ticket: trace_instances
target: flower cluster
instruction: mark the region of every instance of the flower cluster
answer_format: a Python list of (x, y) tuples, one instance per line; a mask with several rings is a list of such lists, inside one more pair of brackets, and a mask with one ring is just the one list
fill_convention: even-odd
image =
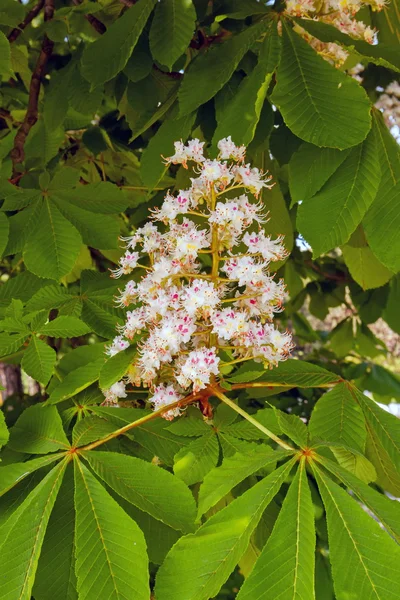
[[(383, 9), (388, 0), (326, 0), (322, 3), (316, 0), (286, 0), (286, 13), (291, 16), (313, 19), (332, 25), (342, 32), (356, 39), (360, 39), (372, 44), (376, 43), (377, 37), (377, 31), (355, 17), (364, 6), (370, 6), (375, 12)], [(337, 66), (341, 66), (346, 60), (349, 54), (339, 44), (322, 42), (312, 36), (297, 24), (295, 28), (320, 55)]]
[[(168, 192), (161, 207), (152, 211), (152, 220), (125, 240), (126, 251), (113, 275), (119, 277), (133, 272), (143, 274), (127, 281), (118, 299), (120, 306), (128, 307), (125, 323), (108, 349), (108, 354), (112, 356), (128, 347), (135, 336), (140, 339), (137, 357), (129, 370), (127, 380), (133, 385), (149, 387), (152, 395), (150, 399), (155, 409), (175, 403), (191, 393), (195, 394), (220, 377), (220, 367), (250, 359), (263, 362), (269, 369), (287, 357), (292, 347), (290, 333), (280, 333), (272, 324), (274, 313), (281, 311), (285, 293), (284, 282), (273, 280), (268, 271), (270, 262), (285, 259), (286, 253), (281, 237), (274, 239), (264, 233), (262, 225), (265, 221), (261, 202), (249, 200), (248, 192), (258, 198), (262, 189), (271, 187), (270, 178), (245, 162), (245, 146), (237, 147), (229, 137), (218, 142), (219, 156), (213, 160), (204, 156), (203, 143), (196, 139), (189, 141), (187, 145), (176, 141), (174, 155), (166, 159), (167, 164), (179, 164), (188, 169), (188, 162), (194, 162), (194, 175), (190, 188), (173, 195)], [(125, 382), (119, 382), (105, 392), (107, 401), (115, 401), (115, 396), (125, 397)], [(179, 413), (181, 409), (174, 407), (163, 415), (170, 420)]]
[(388, 85), (380, 96), (375, 105), (382, 113), (386, 124), (392, 134), (400, 144), (400, 84), (395, 81)]

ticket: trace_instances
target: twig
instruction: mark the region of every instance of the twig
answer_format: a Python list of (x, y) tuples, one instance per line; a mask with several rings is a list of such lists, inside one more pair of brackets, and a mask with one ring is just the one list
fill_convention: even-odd
[(9, 33), (7, 37), (10, 43), (14, 42), (21, 34), (23, 31), (32, 21), (39, 13), (43, 7), (44, 3), (44, 0), (40, 0), (27, 14), (22, 22), (15, 28)]
[[(37, 63), (31, 77), (29, 92), (29, 98), (27, 110), (23, 121), (15, 137), (11, 157), (13, 165), (13, 179), (18, 175), (17, 165), (23, 162), (25, 158), (25, 152), (24, 147), (26, 139), (31, 129), (38, 120), (38, 104), (41, 82), (47, 62), (53, 51), (54, 42), (48, 38), (45, 34)], [(54, 10), (54, 0), (44, 0), (44, 18), (45, 22), (49, 21), (53, 18)]]
[(209, 386), (210, 392), (226, 404), (252, 424), (270, 438), (274, 441), (280, 446), (286, 450), (293, 451), (294, 448), (282, 440), (272, 432), (260, 423), (245, 411), (233, 402), (217, 387)]
[[(85, 18), (96, 31), (101, 35), (105, 33), (107, 29), (105, 25), (98, 19), (92, 14), (88, 13), (90, 14), (84, 14)], [(80, 5), (82, 2), (82, 0), (73, 0), (73, 4), (76, 6)]]

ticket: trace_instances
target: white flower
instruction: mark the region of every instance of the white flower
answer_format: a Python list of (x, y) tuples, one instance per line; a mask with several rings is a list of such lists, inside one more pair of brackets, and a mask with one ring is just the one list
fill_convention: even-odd
[(258, 232), (250, 233), (246, 232), (242, 239), (244, 243), (248, 248), (251, 253), (260, 254), (267, 262), (282, 260), (287, 256), (287, 252), (282, 243), (283, 239), (283, 236), (279, 236), (276, 240), (272, 240), (270, 236), (265, 236), (264, 232), (261, 230)]
[(247, 312), (235, 310), (231, 308), (226, 308), (221, 311), (215, 312), (210, 318), (213, 328), (213, 332), (217, 334), (219, 338), (226, 340), (232, 340), (243, 335), (247, 331), (249, 326), (248, 322), (249, 318)]
[(104, 405), (116, 405), (119, 398), (126, 398), (127, 396), (125, 383), (122, 381), (118, 381), (120, 382), (115, 383), (109, 388), (103, 391), (105, 398)]
[[(155, 410), (158, 410), (182, 399), (184, 397), (177, 392), (172, 384), (167, 384), (163, 383), (155, 387), (153, 394), (149, 399), (149, 402), (153, 404)], [(163, 419), (171, 420), (175, 417), (180, 415), (180, 409), (181, 408), (177, 407), (168, 411), (163, 414)]]
[(194, 279), (188, 287), (186, 287), (181, 297), (182, 305), (188, 314), (192, 316), (199, 312), (205, 316), (210, 314), (217, 305), (219, 304), (220, 300), (217, 290), (212, 282), (199, 279)]
[(137, 265), (139, 257), (139, 252), (134, 252), (128, 251), (119, 261), (120, 267), (112, 271), (114, 277), (118, 278), (123, 275), (131, 273)]
[(196, 392), (202, 389), (204, 389), (209, 382), (212, 374), (218, 375), (218, 365), (220, 361), (219, 357), (216, 354), (216, 350), (213, 346), (212, 348), (204, 348), (190, 352), (181, 367), (180, 373), (176, 378), (178, 382), (182, 387), (186, 388), (191, 384), (193, 384), (193, 391)]
[(246, 149), (244, 145), (239, 147), (235, 145), (230, 136), (220, 140), (217, 145), (219, 150), (219, 158), (223, 160), (227, 160), (231, 159), (233, 160), (242, 162), (244, 160)]
[(235, 177), (235, 181), (241, 184), (257, 197), (263, 187), (271, 188), (272, 186), (267, 183), (271, 180), (271, 176), (266, 176), (256, 168), (251, 168), (249, 163), (243, 166), (237, 165), (233, 167), (232, 171)]
[(129, 341), (124, 339), (122, 336), (116, 336), (113, 340), (112, 345), (108, 346), (106, 352), (109, 356), (113, 356), (122, 351), (128, 348), (130, 345)]
[[(190, 188), (173, 195), (168, 192), (161, 207), (153, 211), (153, 218), (163, 221), (158, 227), (150, 221), (126, 239), (126, 251), (114, 276), (130, 273), (138, 264), (139, 255), (147, 255), (138, 276), (126, 284), (118, 299), (120, 306), (129, 307), (124, 324), (117, 327), (120, 333), (107, 348), (107, 355), (112, 356), (130, 347), (130, 340), (138, 340), (136, 353), (125, 377), (135, 386), (149, 386), (153, 391), (150, 400), (156, 410), (184, 398), (179, 389), (186, 390), (186, 394), (199, 392), (220, 376), (220, 351), (229, 346), (234, 358), (261, 360), (267, 366), (275, 365), (287, 357), (291, 347), (291, 334), (278, 332), (271, 323), (275, 312), (282, 310), (285, 293), (283, 282), (274, 280), (268, 273), (268, 262), (286, 257), (281, 237), (273, 240), (262, 231), (250, 233), (245, 231), (256, 222), (259, 227), (265, 220), (262, 202), (252, 202), (246, 194), (228, 200), (223, 196), (227, 186), (246, 188), (256, 196), (270, 179), (256, 169), (244, 164), (245, 147), (238, 148), (229, 136), (218, 143), (219, 159), (204, 159), (203, 143), (197, 139), (189, 141), (186, 146), (181, 142), (175, 143), (175, 154), (166, 162), (185, 165), (190, 159), (197, 164), (198, 177), (192, 178)], [(107, 403), (115, 404), (125, 393), (124, 383), (120, 382), (105, 392)], [(249, 250), (236, 256), (231, 253), (233, 245), (243, 242)], [(171, 419), (180, 414), (180, 408), (167, 410), (164, 417)], [(171, 385), (172, 376), (179, 387)]]

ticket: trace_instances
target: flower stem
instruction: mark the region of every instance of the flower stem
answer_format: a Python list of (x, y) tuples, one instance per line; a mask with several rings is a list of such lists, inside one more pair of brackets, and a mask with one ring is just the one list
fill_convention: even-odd
[(295, 449), (291, 446), (282, 440), (272, 432), (265, 427), (245, 411), (242, 409), (232, 401), (216, 387), (211, 386), (210, 389), (214, 395), (251, 423), (258, 429), (273, 440), (280, 446), (286, 450), (294, 451)]
[(134, 428), (142, 425), (161, 416), (166, 412), (177, 407), (181, 407), (196, 401), (204, 394), (198, 393), (192, 393), (187, 397), (165, 406), (160, 409), (149, 414), (112, 432), (105, 437), (95, 441), (82, 447), (77, 448), (77, 452), (89, 451), (117, 437), (126, 433), (130, 430)]

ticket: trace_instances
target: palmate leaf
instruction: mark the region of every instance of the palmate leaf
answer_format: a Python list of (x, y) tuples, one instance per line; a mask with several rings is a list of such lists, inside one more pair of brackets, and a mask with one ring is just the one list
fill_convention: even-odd
[(384, 311), (383, 318), (394, 332), (400, 333), (400, 311), (398, 311), (398, 307), (400, 304), (400, 274), (396, 275), (398, 276), (393, 277), (390, 283), (390, 289), (388, 298), (386, 306)]
[(314, 257), (319, 256), (337, 246), (346, 243), (359, 224), (374, 200), (379, 186), (381, 172), (379, 163), (376, 159), (377, 149), (375, 132), (373, 129), (362, 144), (352, 149), (335, 173), (320, 190), (316, 195), (305, 200), (299, 208), (297, 221), (299, 230), (312, 247)]
[(221, 139), (230, 135), (237, 145), (243, 144), (248, 145), (254, 137), (256, 127), (260, 117), (266, 94), (274, 72), (279, 61), (280, 49), (280, 40), (275, 22), (271, 22), (259, 52), (258, 63), (251, 73), (242, 81), (238, 90), (221, 115), (213, 139), (214, 146)]
[[(278, 491), (292, 468), (295, 461), (291, 460), (259, 482), (213, 516), (194, 533), (180, 538), (170, 551), (158, 572), (156, 580), (155, 594), (158, 600), (208, 600), (217, 594), (221, 587), (240, 559), (247, 547), (252, 533), (257, 525), (265, 509)], [(180, 576), (185, 572), (185, 578)]]
[(128, 368), (132, 363), (137, 352), (137, 348), (133, 345), (125, 350), (109, 358), (104, 364), (100, 372), (100, 381), (99, 383), (101, 388), (106, 389), (121, 379), (126, 372)]
[(64, 453), (56, 453), (51, 455), (33, 459), (23, 463), (14, 463), (3, 466), (0, 465), (0, 496), (6, 493), (21, 481), (37, 470), (52, 463), (62, 457)]
[(72, 433), (72, 442), (74, 447), (80, 447), (99, 439), (101, 439), (116, 430), (116, 427), (109, 421), (94, 415), (92, 416), (86, 417), (77, 422), (74, 427)]
[(214, 468), (206, 474), (200, 487), (198, 499), (198, 519), (212, 507), (216, 504), (237, 485), (247, 477), (253, 474), (260, 469), (270, 465), (274, 465), (279, 460), (289, 455), (283, 451), (273, 451), (269, 446), (258, 446), (251, 452), (244, 454), (239, 452), (233, 455), (224, 459), (221, 466)]
[(368, 425), (376, 436), (389, 457), (398, 473), (400, 473), (400, 422), (398, 418), (378, 406), (376, 402), (372, 400), (352, 386), (351, 390), (356, 400), (360, 405)]
[(74, 546), (75, 528), (74, 491), (73, 469), (72, 465), (68, 465), (55, 503), (51, 514), (44, 539), (34, 584), (33, 593), (35, 600), (77, 600), (75, 568), (75, 550)]
[(346, 150), (342, 151), (332, 148), (321, 148), (304, 142), (292, 156), (289, 163), (289, 184), (292, 201), (292, 205), (301, 200), (309, 198), (315, 195), (335, 172), (345, 159), (350, 151)]
[(327, 387), (340, 381), (340, 377), (316, 365), (303, 361), (290, 359), (280, 364), (277, 368), (270, 370), (266, 370), (260, 366), (256, 369), (253, 365), (250, 367), (251, 377), (249, 380), (245, 379), (246, 375), (246, 368), (243, 366), (233, 375), (229, 377), (229, 382), (234, 383), (256, 380), (259, 382), (267, 382), (284, 386), (299, 387)]
[(7, 534), (2, 539), (1, 551), (2, 555), (1, 590), (1, 599), (16, 598), (20, 600), (30, 600), (39, 557), (46, 529), (64, 474), (66, 463), (62, 462), (50, 471), (42, 481), (36, 486), (19, 507), (13, 517), (11, 526), (7, 528)]
[(1, 30), (0, 35), (0, 78), (4, 80), (5, 79), (11, 77), (13, 72), (11, 65), (11, 53), (10, 46), (9, 42), (3, 32)]
[(82, 74), (92, 85), (92, 89), (110, 80), (124, 68), (130, 55), (134, 48), (153, 8), (156, 0), (140, 0), (113, 23), (99, 39), (86, 47), (82, 57), (82, 66), (81, 70)]
[(148, 600), (150, 595), (148, 580), (148, 562), (144, 537), (136, 523), (132, 520), (79, 460), (75, 460), (75, 498), (76, 520), (75, 539), (77, 587), (79, 600), (90, 600), (101, 597), (116, 600), (123, 598), (134, 598), (138, 600)]
[(287, 126), (300, 138), (315, 145), (343, 149), (359, 144), (364, 140), (371, 126), (370, 104), (365, 92), (355, 80), (330, 65), (311, 48), (299, 35), (294, 32), (288, 23), (283, 22), (283, 45), (281, 59), (276, 75), (277, 84), (271, 97), (272, 102), (279, 108)]
[(331, 390), (322, 396), (318, 401), (312, 413), (309, 425), (309, 429), (310, 433), (314, 438), (326, 441), (342, 443), (350, 448), (363, 452), (365, 447), (366, 433), (364, 417), (359, 405), (355, 402), (353, 397), (345, 383), (340, 383)]
[(219, 445), (216, 433), (212, 428), (208, 433), (199, 438), (192, 441), (186, 446), (181, 449), (174, 457), (174, 471), (175, 475), (184, 481), (187, 485), (191, 485), (202, 480), (211, 469), (217, 465), (219, 454)]
[(63, 380), (55, 387), (47, 401), (48, 404), (55, 404), (71, 397), (88, 387), (99, 379), (100, 370), (104, 363), (104, 358), (100, 358), (81, 367), (79, 367), (67, 374)]
[(59, 316), (38, 329), (38, 333), (52, 337), (62, 338), (83, 336), (90, 331), (89, 327), (78, 318), (71, 316)]
[(0, 213), (0, 257), (1, 257), (7, 245), (9, 233), (9, 220), (5, 214), (4, 213)]
[(392, 278), (393, 272), (386, 268), (376, 257), (368, 245), (353, 246), (348, 244), (341, 248), (345, 263), (348, 268), (350, 273), (353, 278), (364, 290), (368, 289), (381, 287)]
[(64, 432), (60, 415), (55, 407), (40, 404), (29, 407), (25, 410), (18, 419), (15, 425), (11, 428), (9, 446), (13, 450), (35, 454), (44, 454), (61, 449), (66, 450), (71, 446)]
[[(166, 66), (171, 70), (174, 63), (185, 51), (193, 35), (195, 27), (196, 13), (192, 0), (165, 0), (164, 2), (158, 3), (155, 10), (150, 32), (150, 47), (153, 58), (161, 64)], [(165, 35), (165, 31), (168, 31), (168, 36)], [(176, 139), (180, 139), (178, 135)]]
[(27, 348), (24, 353), (21, 366), (27, 374), (40, 383), (46, 386), (50, 379), (53, 372), (53, 369), (57, 358), (55, 350), (43, 341), (34, 335), (31, 338)]
[(400, 269), (400, 245), (398, 233), (400, 222), (400, 152), (399, 147), (387, 128), (379, 112), (374, 110), (374, 120), (376, 124), (376, 133), (378, 150), (377, 155), (380, 161), (382, 176), (381, 181), (376, 199), (365, 216), (363, 223), (369, 245), (376, 256), (386, 267), (395, 272)]
[[(182, 448), (188, 444), (187, 438), (175, 436), (168, 429), (168, 422), (163, 419), (155, 419), (135, 428), (132, 432), (134, 440), (149, 451), (155, 456), (159, 457), (166, 465), (171, 466), (174, 464), (174, 457)], [(112, 408), (93, 406), (92, 409), (95, 413), (108, 419), (117, 425), (117, 427), (121, 427), (145, 416), (149, 412), (141, 409), (121, 408), (116, 411)]]
[(314, 512), (310, 489), (308, 485), (304, 460), (302, 460), (285, 499), (271, 535), (268, 540), (266, 545), (249, 576), (246, 580), (237, 596), (238, 600), (276, 600), (286, 598), (296, 600), (304, 599), (311, 600), (315, 599), (314, 582), (315, 530), (314, 525)]
[(82, 239), (76, 228), (63, 216), (55, 205), (46, 198), (35, 208), (37, 214), (36, 218), (36, 226), (32, 228), (24, 248), (24, 260), (28, 269), (40, 277), (44, 277), (58, 280), (71, 271), (82, 245)]
[(0, 413), (0, 448), (8, 442), (9, 437), (9, 433), (5, 420), (4, 414), (1, 410)]
[(261, 34), (267, 30), (268, 26), (267, 22), (261, 22), (247, 28), (241, 33), (232, 37), (223, 44), (212, 47), (210, 51), (196, 58), (185, 75), (179, 90), (179, 98), (180, 116), (189, 114), (214, 96), (229, 80), (244, 55)]
[(147, 512), (155, 518), (174, 528), (185, 532), (193, 530), (195, 514), (195, 504), (193, 496), (186, 485), (178, 478), (161, 468), (138, 458), (123, 455), (111, 452), (83, 452), (82, 454), (96, 474), (100, 477), (117, 493), (143, 511)]
[(377, 517), (387, 530), (400, 542), (400, 529), (399, 508), (397, 500), (390, 500), (387, 496), (376, 491), (343, 468), (327, 458), (322, 456), (318, 456), (318, 460), (326, 469), (332, 473), (343, 483), (350, 489), (351, 489), (361, 502), (367, 506)]
[(314, 466), (313, 469), (325, 507), (327, 516), (330, 555), (336, 596), (337, 600), (344, 600), (352, 597), (367, 600), (397, 600), (400, 583), (400, 573), (398, 567), (400, 556), (400, 548), (392, 538), (365, 512), (361, 506), (354, 502), (346, 492), (335, 483), (323, 474), (321, 470)]

